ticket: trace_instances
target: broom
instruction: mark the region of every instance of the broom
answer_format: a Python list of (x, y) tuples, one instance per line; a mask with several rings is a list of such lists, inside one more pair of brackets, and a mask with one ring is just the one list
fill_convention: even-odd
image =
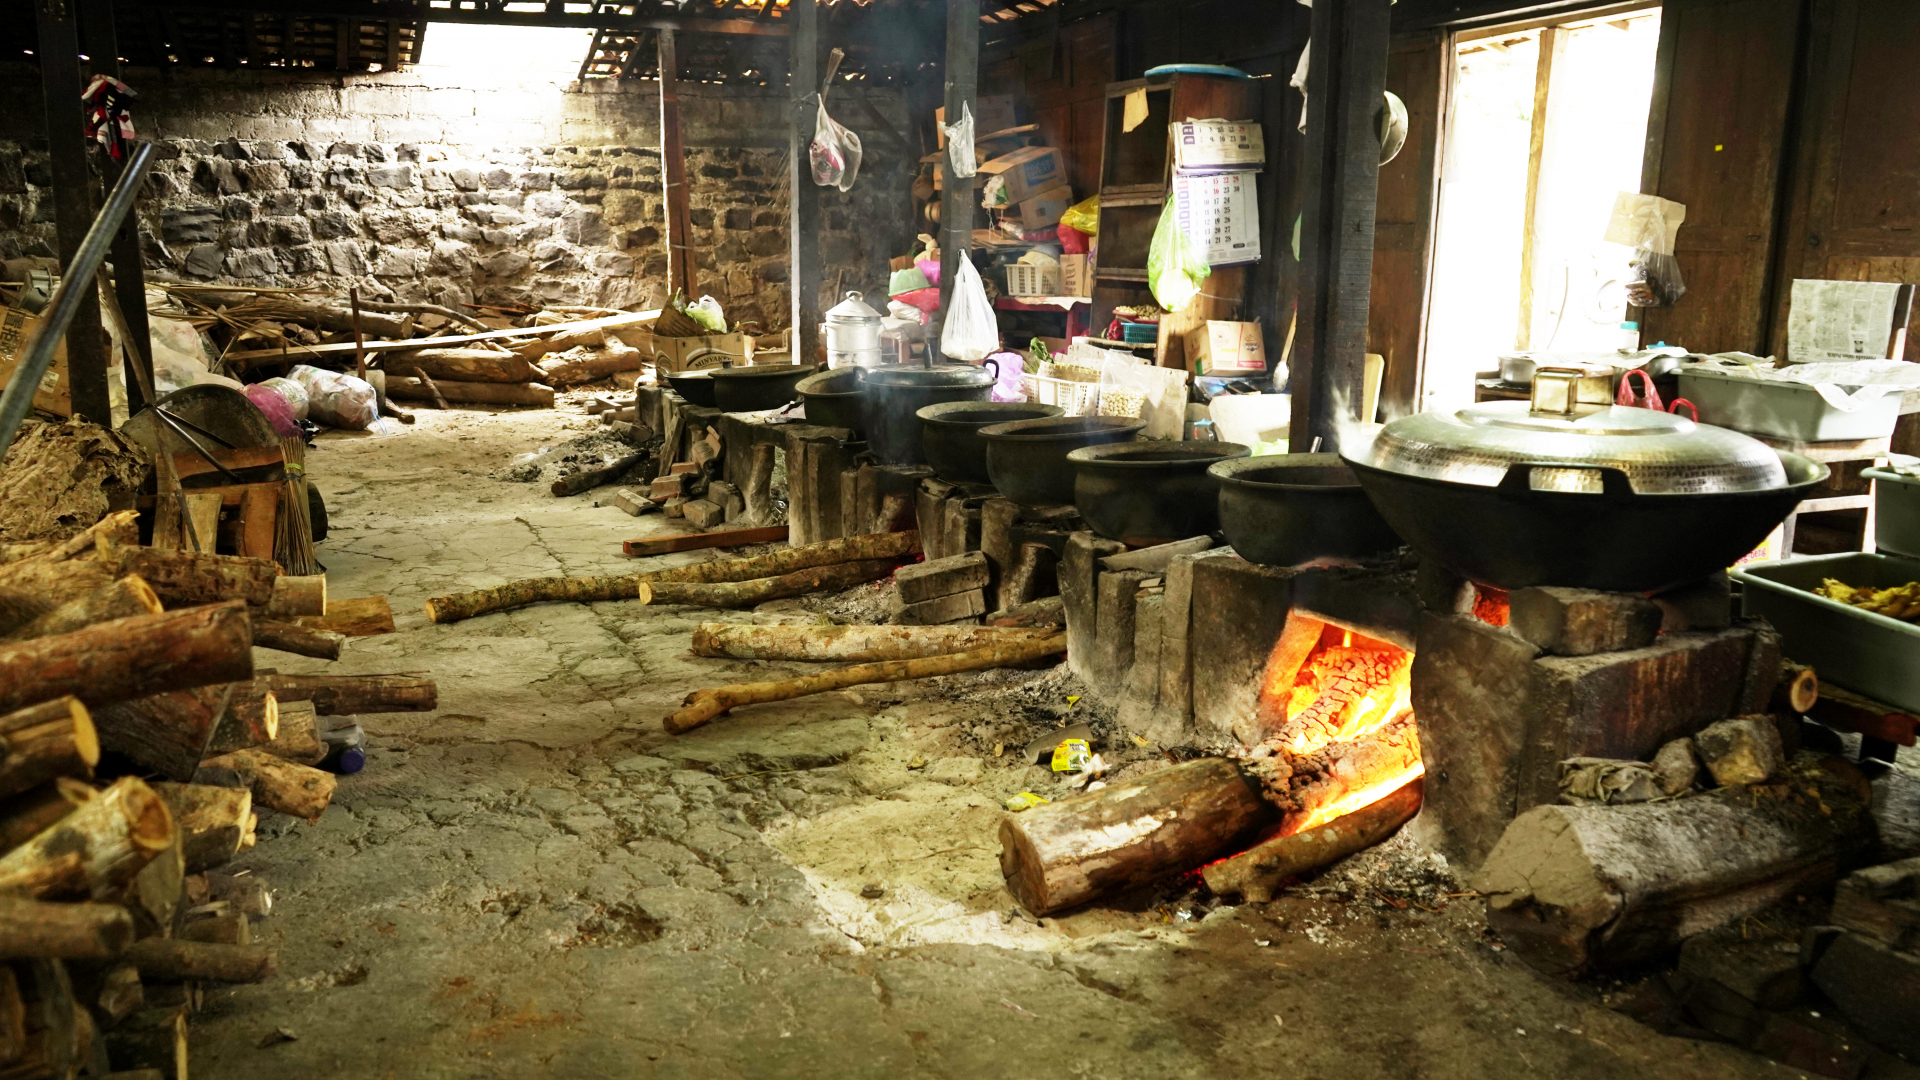
[(276, 527), (275, 557), (287, 575), (312, 575), (322, 572), (314, 555), (307, 483), (304, 471), (304, 441), (299, 438), (286, 438), (281, 441), (285, 475), (280, 494), (280, 504)]

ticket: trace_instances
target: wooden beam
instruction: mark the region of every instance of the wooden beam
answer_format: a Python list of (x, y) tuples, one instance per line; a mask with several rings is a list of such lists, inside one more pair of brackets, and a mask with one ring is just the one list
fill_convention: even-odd
[(623, 554), (632, 557), (652, 556), (699, 549), (787, 541), (789, 533), (788, 525), (737, 529), (706, 533), (693, 533), (624, 541), (622, 545)]
[(1306, 176), (1297, 334), (1292, 375), (1291, 449), (1305, 453), (1318, 437), (1323, 453), (1339, 449), (1339, 429), (1358, 414), (1362, 391), (1379, 163), (1378, 114), (1382, 106), (1390, 41), (1390, 0), (1349, 0), (1340, 4), (1315, 4), (1311, 19), (1312, 58), (1308, 86), (1308, 123), (1303, 156)]
[(1545, 154), (1551, 108), (1551, 80), (1553, 68), (1565, 51), (1567, 32), (1559, 27), (1545, 27), (1540, 34), (1532, 116), (1523, 225), (1518, 323), (1515, 346), (1519, 350), (1531, 349), (1538, 267), (1537, 262), (1538, 225), (1537, 218), (1542, 160)]
[[(946, 0), (947, 8), (944, 80), (944, 107), (947, 124), (958, 122), (964, 111), (971, 112), (976, 99), (979, 61), (980, 0)], [(959, 261), (966, 258), (971, 244), (975, 205), (973, 180), (956, 176), (949, 140), (940, 208), (941, 260), (940, 294), (942, 323), (948, 314)]]
[(790, 311), (795, 362), (813, 363), (819, 343), (821, 268), (818, 246), (821, 221), (819, 188), (812, 180), (809, 149), (816, 121), (818, 81), (818, 14), (815, 0), (792, 0), (786, 20), (792, 22), (789, 40), (789, 96)]
[[(137, 411), (147, 403), (140, 387), (152, 385), (152, 353), (145, 291), (143, 255), (139, 238), (137, 213), (128, 213), (115, 236), (108, 255), (113, 267), (113, 290), (133, 346), (133, 355), (126, 358), (124, 378), (130, 410)], [(119, 52), (112, 0), (83, 0), (80, 9), (86, 54), (92, 58), (92, 72), (118, 78), (120, 73)], [(118, 180), (123, 163), (108, 162), (106, 183), (109, 188)]]
[[(434, 22), (536, 27), (569, 27), (618, 31), (669, 30), (744, 35), (785, 36), (789, 31), (784, 19), (715, 18), (667, 14), (657, 8), (654, 13), (625, 15), (612, 9), (584, 12), (513, 11), (497, 8), (443, 7), (416, 0), (251, 0), (248, 9), (263, 14), (292, 14), (324, 18), (380, 19), (393, 18), (419, 23)], [(186, 12), (230, 12), (233, 6), (228, 0), (169, 0), (168, 9)]]
[[(54, 199), (58, 258), (63, 267), (70, 266), (94, 218), (97, 188), (89, 169), (84, 124), (77, 19), (73, 8), (66, 4), (36, 3), (38, 57), (41, 69)], [(86, 288), (65, 338), (73, 414), (103, 425), (111, 424), (107, 369), (111, 344), (103, 325), (97, 289)]]
[(690, 194), (686, 177), (685, 151), (678, 108), (676, 36), (673, 30), (662, 30), (657, 33), (661, 119), (660, 123), (664, 208), (667, 226), (669, 296), (676, 291), (682, 292), (691, 301), (699, 296), (690, 226)]

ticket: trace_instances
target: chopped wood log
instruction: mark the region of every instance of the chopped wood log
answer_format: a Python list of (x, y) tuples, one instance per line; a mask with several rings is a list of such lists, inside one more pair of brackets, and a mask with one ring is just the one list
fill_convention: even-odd
[(0, 716), (0, 798), (17, 794), (59, 776), (90, 778), (101, 748), (89, 711), (77, 698), (66, 696)]
[(267, 945), (239, 945), (171, 939), (152, 938), (132, 943), (123, 956), (138, 968), (143, 980), (159, 981), (204, 980), (228, 983), (253, 983), (263, 981), (274, 972), (277, 963), (275, 951)]
[(448, 411), (450, 406), (446, 398), (442, 393), (433, 377), (418, 367), (412, 369), (413, 376), (424, 389), (436, 409), (440, 411)]
[(251, 920), (247, 913), (229, 908), (201, 918), (193, 919), (186, 923), (178, 936), (182, 939), (188, 941), (235, 945), (251, 945)]
[(363, 311), (390, 313), (407, 313), (436, 315), (451, 321), (458, 322), (479, 331), (490, 330), (488, 326), (471, 316), (446, 306), (428, 303), (372, 301), (363, 299), (358, 303)]
[(271, 604), (275, 581), (280, 575), (280, 566), (271, 559), (138, 547), (117, 549), (114, 563), (119, 574), (138, 574), (149, 583), (162, 602), (170, 608), (216, 603), (237, 598), (256, 608)]
[(1291, 835), (1275, 836), (1239, 854), (1207, 865), (1201, 873), (1209, 889), (1219, 895), (1238, 895), (1248, 902), (1261, 903), (1272, 901), (1285, 880), (1319, 868), (1381, 842), (1414, 816), (1420, 807), (1422, 784), (1418, 779), (1355, 812)]
[(245, 837), (252, 832), (252, 794), (250, 788), (161, 782), (152, 786), (169, 807), (180, 835), (184, 871), (195, 874), (226, 864), (238, 853)]
[(1004, 642), (1022, 641), (1049, 636), (1056, 631), (1040, 628), (1018, 629), (951, 626), (851, 625), (835, 626), (792, 626), (716, 623), (702, 623), (692, 636), (692, 652), (698, 656), (764, 660), (865, 662), (932, 657), (989, 647)]
[(202, 757), (219, 755), (242, 749), (266, 745), (278, 735), (279, 696), (256, 680), (252, 682), (233, 685), (217, 729), (202, 750)]
[(1110, 891), (1148, 883), (1194, 868), (1231, 849), (1230, 844), (1251, 830), (1274, 821), (1277, 815), (1258, 788), (1231, 760), (1212, 758), (1189, 762), (1004, 817), (1000, 828), (1001, 868), (1009, 890), (1029, 912), (1039, 916), (1078, 906)]
[(1691, 797), (1625, 806), (1537, 806), (1513, 820), (1472, 882), (1488, 899), (1490, 925), (1527, 963), (1549, 974), (1572, 975), (1616, 969), (1667, 953), (1686, 937), (1727, 924), (1793, 893), (1824, 888), (1865, 851), (1872, 841), (1868, 787), (1850, 765), (1808, 754), (1797, 759), (1779, 783), (1726, 788)]
[[(356, 329), (353, 312), (347, 307), (318, 303), (287, 294), (265, 295), (238, 290), (192, 290), (191, 299), (207, 305), (227, 305), (226, 316), (250, 322), (266, 320), (299, 323), (315, 329), (339, 333), (351, 333)], [(384, 338), (404, 338), (408, 336), (407, 323), (402, 319), (361, 310), (358, 326), (369, 336)]]
[(137, 969), (131, 964), (120, 962), (101, 968), (96, 968), (76, 980), (76, 996), (97, 1011), (110, 1026), (123, 1020), (143, 1005), (143, 989)]
[(526, 579), (483, 590), (434, 598), (426, 602), (427, 615), (434, 623), (446, 623), (545, 601), (596, 602), (637, 598), (640, 584), (654, 582), (710, 583), (740, 581), (788, 573), (801, 569), (868, 559), (906, 557), (919, 550), (918, 534), (910, 531), (838, 539), (786, 549), (744, 559), (721, 559), (677, 568), (611, 577)]
[(1783, 660), (1781, 666), (1781, 678), (1774, 691), (1772, 701), (1773, 711), (1803, 714), (1811, 712), (1820, 699), (1820, 684), (1816, 671), (1810, 666)]
[(415, 424), (418, 418), (411, 412), (401, 409), (382, 394), (378, 399), (378, 406), (381, 414), (397, 419), (403, 424)]
[(496, 404), (552, 407), (554, 402), (554, 388), (540, 383), (502, 383), (443, 381), (435, 380), (431, 390), (424, 380), (416, 377), (394, 376), (387, 379), (387, 389), (390, 396), (400, 400), (436, 400), (436, 396), (450, 403)]
[(640, 584), (637, 599), (643, 604), (674, 604), (715, 608), (744, 608), (771, 600), (802, 595), (812, 592), (838, 590), (888, 577), (899, 564), (899, 559), (889, 558), (845, 563), (807, 569), (779, 576), (737, 582), (705, 583), (656, 582)]
[(61, 776), (52, 782), (0, 802), (0, 853), (13, 850), (59, 822), (95, 795), (95, 789), (87, 783)]
[(188, 1076), (187, 1005), (174, 1005), (137, 1010), (105, 1034), (107, 1058), (116, 1075), (130, 1071), (152, 1071), (174, 1080), (184, 1080)]
[(391, 373), (423, 373), (431, 379), (478, 383), (525, 384), (538, 380), (541, 374), (527, 361), (511, 353), (477, 348), (450, 347), (422, 349), (391, 354), (384, 359), (384, 368)]
[(254, 680), (254, 687), (272, 691), (282, 704), (295, 701), (312, 701), (319, 715), (355, 715), (366, 713), (434, 711), (437, 707), (437, 685), (433, 679), (414, 674), (344, 675), (296, 675), (267, 673)]
[(615, 348), (607, 347), (600, 355), (579, 359), (551, 360), (539, 365), (540, 380), (556, 387), (572, 386), (600, 379), (619, 372), (640, 370), (645, 360), (639, 350), (628, 347)]
[(190, 779), (222, 724), (222, 715), (227, 711), (232, 684), (220, 683), (102, 706), (93, 711), (93, 719), (102, 747), (120, 754), (163, 777), (175, 780)]
[(91, 559), (44, 561), (35, 559), (0, 565), (0, 633), (15, 634), (34, 621), (66, 603), (111, 586), (116, 576), (112, 568)]
[(683, 702), (684, 707), (665, 718), (665, 730), (676, 735), (689, 731), (738, 706), (789, 699), (864, 684), (907, 680), (1021, 664), (1066, 652), (1066, 638), (1063, 633), (1040, 638), (998, 644), (987, 648), (941, 656), (863, 664), (788, 680), (731, 685), (694, 691)]
[(1056, 595), (1019, 604), (987, 616), (987, 625), (992, 627), (1013, 628), (1034, 628), (1047, 627), (1060, 628), (1066, 626), (1066, 619), (1063, 599)]
[(50, 1077), (73, 1078), (91, 1059), (95, 1030), (87, 1010), (76, 999), (72, 983), (63, 961), (47, 958), (18, 961), (10, 966), (17, 989), (17, 1006), (9, 1020), (18, 1017), (18, 1024), (9, 1023), (8, 1041), (14, 1053), (0, 1069), (0, 1079), (25, 1080)]
[(116, 900), (132, 916), (137, 937), (163, 936), (172, 932), (184, 893), (183, 884), (186, 876), (182, 843), (176, 825), (173, 843), (146, 864)]
[(280, 708), (278, 733), (273, 740), (261, 748), (276, 756), (307, 765), (317, 765), (327, 754), (318, 734), (316, 709), (311, 701), (290, 701)]
[(138, 574), (130, 574), (101, 587), (72, 598), (49, 610), (7, 636), (8, 640), (23, 640), (70, 632), (96, 623), (139, 615), (160, 613), (164, 608), (153, 589)]
[(635, 557), (645, 557), (698, 549), (740, 546), (751, 544), (786, 541), (790, 532), (787, 525), (736, 529), (623, 541), (622, 546), (623, 554)]
[(212, 873), (206, 875), (209, 900), (230, 905), (232, 909), (243, 913), (254, 919), (266, 918), (271, 912), (274, 903), (271, 891), (259, 876), (243, 872), (238, 874)]
[(342, 599), (328, 599), (326, 614), (317, 616), (303, 616), (293, 621), (311, 629), (331, 631), (350, 637), (370, 636), (397, 632), (389, 602), (385, 595)]
[(327, 611), (328, 596), (326, 575), (322, 574), (308, 575), (282, 575), (274, 579), (271, 588), (271, 595), (263, 613), (268, 619), (284, 620), (307, 616), (323, 616)]
[(0, 958), (56, 958), (66, 960), (106, 960), (118, 956), (135, 938), (133, 922), (125, 908), (110, 903), (61, 903), (0, 897)]
[(347, 638), (344, 634), (309, 628), (296, 623), (257, 618), (252, 622), (255, 647), (266, 648), (331, 661), (339, 659)]
[(648, 455), (643, 452), (624, 456), (612, 462), (598, 467), (586, 469), (563, 476), (553, 482), (550, 488), (552, 494), (557, 497), (570, 496), (607, 484), (616, 482), (648, 459)]
[(245, 785), (252, 790), (254, 801), (259, 806), (305, 819), (310, 823), (317, 821), (329, 803), (337, 783), (335, 776), (331, 773), (277, 757), (261, 749), (246, 749), (209, 759), (203, 763), (203, 769), (215, 770), (226, 769), (238, 774)]
[[(588, 331), (638, 326), (658, 319), (659, 311), (629, 312), (575, 322), (544, 326), (507, 328), (434, 339), (438, 347), (470, 344), (477, 341), (491, 341), (509, 338), (534, 338), (562, 334), (584, 334)], [(251, 360), (285, 360), (285, 354), (278, 348), (228, 352), (223, 359), (230, 364)], [(354, 352), (354, 345), (348, 342), (313, 346), (302, 350), (303, 357)], [(364, 347), (368, 353), (419, 348), (420, 342), (401, 341), (368, 341)], [(581, 337), (581, 343), (589, 343), (587, 338)]]
[(164, 801), (141, 779), (125, 776), (34, 838), (0, 857), (0, 895), (41, 899), (65, 897), (114, 898), (147, 863), (174, 844), (174, 826)]

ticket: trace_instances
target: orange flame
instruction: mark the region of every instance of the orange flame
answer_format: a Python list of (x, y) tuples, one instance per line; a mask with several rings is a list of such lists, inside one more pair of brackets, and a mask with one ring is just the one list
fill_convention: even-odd
[(1412, 781), (1424, 775), (1424, 764), (1417, 761), (1404, 770), (1316, 807), (1310, 811), (1288, 817), (1283, 831), (1289, 835), (1310, 829), (1355, 812), (1385, 797)]
[(1471, 586), (1474, 590), (1473, 615), (1481, 621), (1494, 626), (1505, 626), (1509, 624), (1510, 606), (1508, 595), (1506, 591), (1476, 584)]

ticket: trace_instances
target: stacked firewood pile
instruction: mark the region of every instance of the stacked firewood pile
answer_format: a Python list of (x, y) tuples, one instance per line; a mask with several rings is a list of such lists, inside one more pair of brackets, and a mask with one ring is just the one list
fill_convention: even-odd
[(319, 716), (434, 708), (434, 683), (418, 676), (289, 676), (254, 669), (253, 648), (302, 629), (290, 619), (316, 613), (317, 579), (286, 578), (272, 561), (138, 546), (132, 513), (118, 513), (68, 540), (0, 546), (0, 950), (0, 1076), (71, 1077), (106, 1060), (113, 1070), (154, 1069), (185, 1076), (186, 1026), (204, 983), (258, 982), (274, 972), (274, 950), (252, 940), (251, 924), (269, 911), (269, 888), (254, 876), (217, 871), (254, 844), (259, 813), (276, 811), (315, 821), (329, 804), (337, 778), (317, 765), (328, 754)]

